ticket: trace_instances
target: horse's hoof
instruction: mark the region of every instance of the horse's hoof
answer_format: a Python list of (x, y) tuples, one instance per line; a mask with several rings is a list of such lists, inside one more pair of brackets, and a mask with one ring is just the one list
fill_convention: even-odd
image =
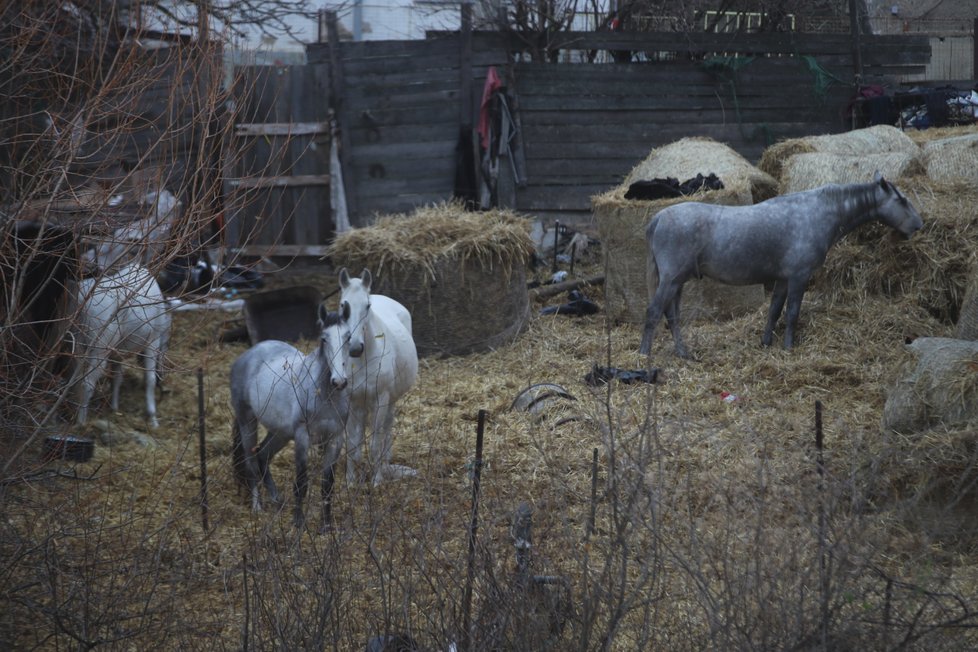
[(414, 477), (418, 475), (418, 471), (408, 466), (393, 464), (385, 464), (376, 474), (372, 483), (376, 487), (386, 480), (395, 480), (410, 477)]

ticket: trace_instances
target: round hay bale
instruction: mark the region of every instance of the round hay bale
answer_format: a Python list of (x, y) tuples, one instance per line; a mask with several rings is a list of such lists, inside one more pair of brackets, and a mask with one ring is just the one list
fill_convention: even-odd
[[(663, 208), (685, 201), (697, 201), (725, 205), (748, 205), (771, 196), (776, 184), (728, 146), (706, 138), (686, 138), (655, 150), (628, 175), (621, 186), (592, 198), (592, 211), (597, 224), (606, 266), (605, 291), (605, 309), (613, 320), (642, 324), (653, 287), (649, 288), (647, 282), (648, 251), (645, 235), (647, 224)], [(765, 301), (762, 286), (725, 286), (708, 279), (687, 282), (683, 292), (682, 320), (686, 322), (702, 318), (729, 318), (751, 312)], [(671, 177), (682, 180), (715, 173), (725, 185), (721, 190), (703, 190), (690, 196), (647, 201), (624, 199), (629, 186), (636, 181)]]
[(954, 428), (972, 423), (978, 416), (978, 342), (936, 337), (923, 337), (915, 340), (907, 347), (915, 357), (898, 373), (898, 379), (888, 392), (884, 408), (882, 425), (885, 430), (904, 434), (926, 430), (936, 426)]
[(936, 181), (950, 181), (959, 180), (978, 181), (978, 133), (971, 133), (927, 142), (923, 147), (923, 158), (927, 176)]
[(803, 191), (829, 184), (839, 184), (860, 183), (872, 181), (877, 170), (888, 180), (895, 180), (902, 177), (923, 173), (924, 169), (918, 154), (913, 152), (898, 152), (876, 153), (854, 156), (822, 152), (812, 152), (794, 155), (785, 162), (781, 179), (782, 193), (790, 193)]
[(414, 214), (383, 216), (372, 226), (349, 231), (337, 237), (326, 253), (337, 267), (346, 267), (356, 274), (363, 268), (370, 269), (374, 277), (372, 292), (389, 296), (402, 303), (412, 315), (413, 333), (419, 356), (446, 356), (488, 351), (509, 343), (528, 325), (530, 314), (525, 268), (533, 253), (529, 219), (508, 211), (466, 212), (460, 203), (446, 203), (418, 209)]
[(782, 180), (785, 165), (794, 155), (817, 152), (837, 154), (847, 156), (862, 156), (876, 153), (901, 152), (909, 154), (919, 154), (919, 146), (900, 129), (887, 125), (877, 125), (867, 128), (841, 133), (783, 140), (765, 149), (757, 167), (777, 180)]
[(777, 195), (777, 181), (760, 170), (727, 145), (704, 137), (690, 137), (656, 148), (627, 175), (623, 185), (625, 190), (636, 181), (672, 177), (681, 181), (693, 178), (698, 174), (706, 176), (713, 172), (723, 182), (726, 190), (743, 193), (749, 197), (747, 203), (756, 203)]

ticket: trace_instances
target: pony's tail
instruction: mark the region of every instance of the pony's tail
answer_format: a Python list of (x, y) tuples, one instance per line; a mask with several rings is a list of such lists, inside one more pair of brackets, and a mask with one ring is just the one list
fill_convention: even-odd
[(658, 284), (658, 269), (655, 260), (652, 247), (654, 232), (658, 221), (657, 216), (654, 216), (646, 229), (646, 241), (648, 253), (647, 258), (646, 280), (647, 294), (647, 305), (651, 305), (655, 290)]
[(232, 459), (232, 471), (236, 480), (243, 488), (248, 489), (247, 470), (245, 460), (245, 455), (238, 421), (235, 418), (232, 425), (232, 449), (231, 453)]

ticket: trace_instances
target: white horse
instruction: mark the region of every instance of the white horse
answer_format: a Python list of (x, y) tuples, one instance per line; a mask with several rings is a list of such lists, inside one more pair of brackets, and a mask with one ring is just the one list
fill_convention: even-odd
[(89, 404), (107, 365), (111, 365), (113, 375), (111, 409), (118, 412), (120, 391), (123, 375), (121, 360), (124, 355), (138, 355), (142, 360), (145, 373), (145, 394), (147, 418), (153, 428), (158, 427), (155, 393), (158, 367), (169, 342), (171, 319), (166, 302), (156, 280), (147, 269), (137, 264), (129, 264), (117, 272), (79, 281), (74, 299), (78, 310), (76, 334), (81, 345), (81, 352), (76, 374), (80, 376), (77, 422), (83, 425), (87, 420)]
[(339, 272), (341, 314), (350, 326), (349, 354), (350, 358), (350, 414), (347, 426), (347, 476), (350, 483), (357, 480), (357, 466), (362, 458), (365, 433), (370, 427), (369, 460), (374, 486), (385, 480), (415, 475), (416, 471), (407, 467), (391, 464), (395, 402), (417, 382), (418, 356), (412, 333), (411, 315), (403, 305), (389, 297), (370, 293), (372, 278), (369, 270), (364, 270), (359, 278), (351, 278), (345, 268)]
[[(305, 521), (302, 506), (308, 488), (307, 469), (308, 450), (311, 443), (324, 447), (321, 487), (322, 513), (321, 532), (331, 527), (331, 500), (334, 481), (334, 465), (342, 449), (344, 425), (347, 417), (348, 402), (344, 389), (346, 385), (346, 343), (349, 329), (336, 313), (328, 313), (319, 305), (320, 342), (316, 350), (306, 355), (286, 342), (267, 340), (258, 343), (239, 356), (232, 365), (230, 373), (231, 402), (234, 412), (232, 457), (235, 475), (248, 489), (254, 511), (261, 511), (258, 479), (263, 482), (273, 502), (281, 504), (282, 500), (271, 475), (270, 466), (272, 457), (290, 441), (294, 440), (296, 465), (294, 519), (296, 527), (302, 527)], [(267, 428), (267, 437), (258, 445), (258, 424)]]

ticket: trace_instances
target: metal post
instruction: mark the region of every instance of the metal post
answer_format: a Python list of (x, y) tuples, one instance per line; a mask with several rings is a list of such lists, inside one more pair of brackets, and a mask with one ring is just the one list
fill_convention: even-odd
[(203, 369), (199, 367), (197, 371), (198, 383), (198, 425), (201, 487), (200, 494), (200, 498), (202, 514), (202, 525), (205, 533), (209, 530), (208, 513), (207, 480), (206, 454), (205, 439), (205, 407), (204, 392)]
[(468, 550), (467, 580), (465, 590), (463, 606), (463, 621), (462, 644), (461, 649), (466, 652), (471, 649), (471, 612), (472, 592), (474, 580), (476, 538), (478, 527), (478, 512), (481, 475), (484, 429), (487, 412), (482, 408), (478, 414), (477, 438), (475, 459), (473, 469), (472, 502), (472, 513), (469, 533)]

